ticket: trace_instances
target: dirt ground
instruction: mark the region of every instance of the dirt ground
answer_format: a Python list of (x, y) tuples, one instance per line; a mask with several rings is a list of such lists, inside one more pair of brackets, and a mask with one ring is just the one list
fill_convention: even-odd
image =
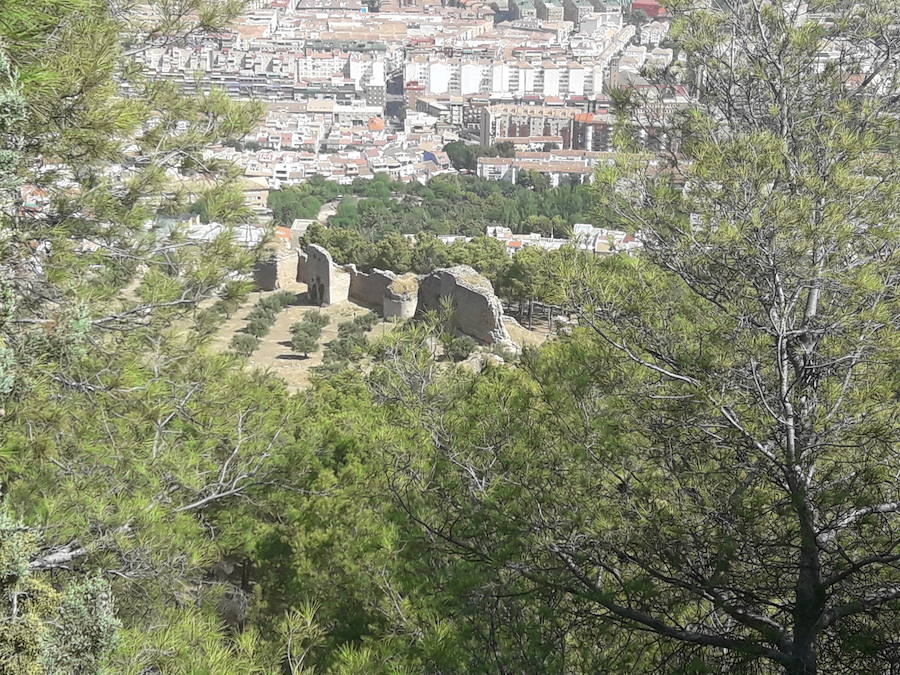
[[(298, 301), (279, 312), (269, 333), (260, 339), (259, 346), (248, 359), (248, 366), (266, 370), (277, 375), (286, 381), (289, 390), (296, 391), (309, 385), (311, 368), (322, 364), (325, 346), (337, 337), (337, 325), (371, 310), (348, 301), (329, 306), (318, 308), (307, 301), (305, 284), (297, 284), (287, 289), (298, 294)], [(290, 326), (302, 320), (303, 314), (312, 309), (317, 309), (330, 318), (329, 324), (323, 328), (319, 341), (319, 350), (310, 354), (306, 358), (293, 352), (290, 346)], [(227, 351), (232, 337), (246, 325), (245, 318), (261, 297), (273, 294), (273, 292), (252, 292), (242, 307), (222, 325), (212, 343), (213, 350)], [(390, 324), (379, 322), (367, 336), (379, 336), (391, 328)]]
[(545, 330), (530, 330), (513, 321), (505, 321), (504, 324), (512, 340), (519, 345), (523, 347), (528, 346), (539, 346), (552, 336)]
[[(297, 283), (286, 289), (297, 293), (297, 301), (281, 311), (268, 334), (261, 338), (258, 347), (248, 359), (248, 366), (269, 371), (285, 380), (290, 391), (296, 391), (308, 387), (312, 368), (322, 364), (324, 351), (327, 344), (336, 338), (338, 325), (371, 310), (349, 301), (319, 308), (309, 303), (306, 297), (306, 284)], [(293, 352), (290, 346), (290, 326), (301, 321), (304, 313), (311, 309), (319, 309), (331, 320), (323, 329), (319, 341), (319, 349), (305, 358)], [(246, 301), (232, 317), (223, 323), (210, 345), (215, 351), (226, 351), (234, 334), (242, 330), (246, 324), (246, 316), (260, 299), (275, 292), (252, 292)], [(513, 322), (505, 322), (512, 339), (520, 345), (540, 345), (550, 336), (545, 331), (531, 331)], [(394, 324), (379, 322), (367, 335), (371, 337), (377, 337), (392, 329)]]

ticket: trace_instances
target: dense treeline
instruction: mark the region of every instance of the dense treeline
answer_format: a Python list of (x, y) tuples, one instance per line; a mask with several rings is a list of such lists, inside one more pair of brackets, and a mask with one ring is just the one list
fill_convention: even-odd
[(279, 224), (290, 225), (294, 218), (314, 219), (324, 203), (341, 198), (328, 222), (331, 226), (358, 232), (369, 240), (375, 241), (391, 233), (414, 234), (421, 232), (475, 236), (483, 234), (488, 225), (508, 226), (516, 232), (539, 232), (548, 236), (566, 236), (572, 224), (596, 218), (587, 186), (562, 186), (538, 192), (519, 185), (462, 175), (437, 176), (426, 184), (393, 182), (381, 173), (371, 180), (357, 179), (349, 186), (343, 186), (317, 177), (306, 183), (270, 193), (268, 204)]
[(445, 145), (443, 148), (455, 169), (474, 172), (477, 167), (477, 158), (482, 157), (515, 157), (515, 149), (511, 142), (502, 142), (488, 147), (470, 144), (460, 141), (454, 141)]
[[(160, 20), (136, 25), (106, 2), (41, 0), (9, 7), (0, 23), (0, 235), (0, 673), (732, 673), (890, 673), (900, 662), (900, 486), (898, 480), (900, 317), (900, 159), (882, 151), (898, 137), (898, 17), (879, 3), (819, 3), (832, 22), (796, 21), (797, 3), (736, 4), (704, 9), (672, 2), (673, 33), (693, 69), (703, 68), (699, 104), (655, 130), (674, 164), (669, 172), (651, 171), (627, 146), (648, 120), (637, 100), (619, 97), (622, 161), (599, 172), (590, 196), (614, 226), (642, 229), (642, 254), (601, 258), (574, 254), (495, 256), (527, 294), (558, 293), (578, 315), (578, 327), (517, 360), (476, 373), (452, 364), (471, 349), (447, 328), (452, 306), (374, 339), (364, 335), (373, 315), (342, 324), (311, 387), (292, 395), (277, 377), (250, 370), (240, 355), (215, 353), (209, 337), (246, 294), (253, 255), (234, 246), (228, 233), (202, 245), (146, 223), (188, 200), (170, 176), (203, 177), (209, 216), (230, 224), (248, 218), (234, 199), (232, 168), (203, 163), (205, 145), (243, 137), (259, 110), (216, 93), (184, 100), (172, 87), (144, 81), (126, 54), (155, 38), (217, 28), (238, 8), (229, 3), (154, 3)], [(868, 49), (865, 60), (809, 68), (836, 39)], [(464, 253), (485, 271), (495, 245), (478, 239)], [(323, 320), (313, 312), (295, 333), (305, 351)], [(118, 98), (114, 74), (135, 86), (128, 98)], [(466, 179), (450, 179), (440, 189), (466, 191)], [(259, 304), (258, 318), (268, 322), (275, 300)]]

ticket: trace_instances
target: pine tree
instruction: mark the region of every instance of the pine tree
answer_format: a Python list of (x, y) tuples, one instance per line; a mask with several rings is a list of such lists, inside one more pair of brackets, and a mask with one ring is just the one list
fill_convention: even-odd
[[(229, 226), (250, 222), (231, 167), (202, 162), (202, 152), (211, 142), (245, 135), (259, 114), (259, 106), (230, 101), (221, 91), (185, 99), (170, 85), (145, 79), (131, 58), (153, 40), (181, 40), (196, 32), (223, 25), (241, 9), (235, 2), (144, 3), (140, 9), (89, 0), (5, 3), (0, 24), (0, 428), (0, 477), (4, 514), (28, 535), (27, 547), (2, 555), (15, 555), (17, 572), (0, 579), (4, 600), (0, 629), (0, 670), (19, 672), (96, 672), (141, 644), (113, 639), (119, 621), (126, 631), (151, 624), (187, 594), (202, 605), (218, 585), (196, 585), (217, 555), (197, 516), (274, 475), (265, 448), (278, 433), (277, 425), (262, 445), (220, 437), (226, 445), (210, 444), (208, 411), (234, 395), (224, 407), (235, 432), (257, 414), (251, 397), (271, 390), (227, 383), (235, 374), (230, 360), (196, 354), (210, 331), (193, 331), (194, 310), (201, 301), (235, 296), (229, 275), (250, 271), (256, 253), (237, 246)], [(187, 214), (191, 199), (203, 198), (208, 216), (226, 226), (214, 240), (200, 243), (171, 227), (166, 217)], [(6, 637), (26, 634), (34, 649), (9, 652)], [(220, 638), (215, 617), (207, 613), (210, 641)]]
[[(896, 637), (900, 628), (900, 495), (897, 477), (898, 254), (899, 171), (896, 152), (900, 36), (897, 9), (877, 3), (717, 3), (709, 8), (674, 1), (673, 37), (686, 55), (697, 103), (672, 111), (678, 73), (662, 72), (655, 86), (618, 94), (620, 143), (632, 151), (599, 172), (595, 192), (598, 208), (613, 225), (640, 234), (643, 252), (604, 260), (574, 255), (565, 278), (581, 327), (569, 338), (524, 358), (527, 374), (492, 373), (463, 394), (465, 401), (403, 397), (432, 436), (434, 454), (404, 470), (404, 456), (395, 459), (397, 497), (434, 543), (436, 557), (449, 550), (484, 570), (479, 592), (496, 631), (519, 595), (530, 597), (546, 624), (521, 628), (559, 633), (553, 652), (571, 668), (610, 672), (886, 672), (897, 666)], [(660, 148), (653, 159), (636, 149), (650, 140)], [(823, 61), (827, 45), (839, 58)]]

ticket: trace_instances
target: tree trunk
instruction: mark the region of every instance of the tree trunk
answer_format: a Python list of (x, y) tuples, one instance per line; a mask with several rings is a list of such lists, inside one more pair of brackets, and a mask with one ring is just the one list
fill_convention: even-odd
[(815, 643), (808, 643), (801, 646), (795, 645), (794, 651), (795, 659), (794, 663), (785, 667), (785, 671), (786, 675), (817, 675), (817, 659)]
[(814, 526), (814, 518), (807, 502), (806, 490), (798, 476), (789, 482), (798, 519), (800, 537), (799, 546), (798, 572), (795, 590), (795, 602), (793, 614), (793, 650), (794, 663), (786, 669), (792, 675), (817, 675), (817, 652), (818, 624), (825, 607), (826, 594), (823, 586), (818, 542)]

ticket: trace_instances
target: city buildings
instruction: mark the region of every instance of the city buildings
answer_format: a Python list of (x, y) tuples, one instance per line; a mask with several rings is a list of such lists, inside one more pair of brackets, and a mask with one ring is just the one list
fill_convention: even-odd
[[(484, 0), (383, 0), (377, 4), (358, 0), (254, 0), (249, 10), (229, 29), (154, 46), (136, 55), (151, 78), (172, 82), (185, 91), (201, 93), (221, 89), (234, 98), (265, 101), (265, 114), (252, 134), (229, 147), (209, 148), (208, 157), (237, 162), (247, 178), (274, 190), (319, 175), (343, 183), (384, 173), (398, 180), (424, 181), (453, 169), (441, 148), (458, 139), (483, 145), (511, 144), (518, 153), (512, 160), (483, 158), (476, 168), (481, 177), (515, 182), (523, 171), (538, 171), (553, 185), (590, 181), (599, 154), (611, 151), (613, 122), (609, 107), (610, 90), (616, 87), (647, 88), (642, 73), (646, 67), (665, 68), (674, 62), (672, 50), (661, 47), (669, 26), (659, 18), (637, 27), (623, 23), (623, 4), (608, 0), (510, 0), (502, 15)], [(641, 92), (648, 101), (641, 114), (647, 119), (663, 116), (685, 104), (686, 92)]]
[(491, 237), (503, 242), (509, 255), (513, 255), (525, 247), (534, 246), (548, 251), (557, 250), (566, 246), (600, 255), (633, 251), (641, 247), (640, 240), (625, 231), (596, 227), (590, 224), (578, 223), (573, 226), (572, 238), (545, 237), (537, 233), (524, 233), (516, 234), (508, 227), (492, 226), (486, 227), (486, 236)]
[(547, 180), (547, 187), (555, 187), (565, 184), (580, 184), (592, 181), (595, 168), (602, 164), (612, 162), (614, 156), (610, 153), (571, 150), (554, 150), (546, 152), (517, 152), (514, 158), (490, 157), (478, 157), (476, 174), (483, 179), (519, 183), (524, 172), (530, 172), (544, 176)]
[(480, 141), (482, 145), (489, 146), (504, 142), (511, 141), (530, 146), (541, 145), (548, 145), (571, 149), (573, 118), (580, 112), (578, 109), (559, 106), (496, 105), (483, 108), (482, 112)]

